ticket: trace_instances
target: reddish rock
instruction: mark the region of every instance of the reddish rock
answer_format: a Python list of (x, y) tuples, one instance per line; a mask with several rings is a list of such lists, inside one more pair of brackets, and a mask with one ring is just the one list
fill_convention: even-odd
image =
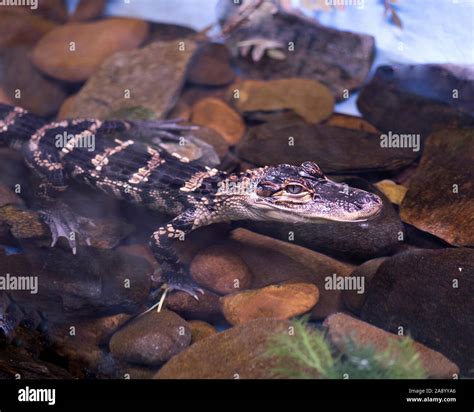
[(188, 322), (191, 329), (191, 343), (195, 343), (210, 336), (215, 335), (217, 332), (215, 328), (210, 324), (203, 321), (193, 320)]
[(31, 51), (29, 46), (18, 46), (9, 48), (0, 54), (0, 86), (13, 104), (24, 108), (33, 113), (43, 117), (48, 117), (57, 112), (67, 95), (62, 85), (46, 77), (35, 68), (30, 60), (30, 53)]
[(191, 333), (189, 325), (180, 317), (176, 313), (166, 310), (159, 312), (153, 310), (134, 319), (113, 335), (110, 341), (109, 345), (111, 353), (117, 358), (121, 360), (133, 363), (148, 365), (158, 365), (166, 361), (187, 347), (191, 342)]
[(474, 189), (474, 170), (473, 166), (474, 156), (474, 129), (447, 129), (434, 133), (427, 139), (419, 167), (410, 181), (409, 187), (401, 205), (400, 214), (403, 221), (412, 225), (421, 230), (432, 234), (455, 246), (474, 246)]
[(200, 285), (213, 291), (219, 294), (228, 294), (240, 290), (249, 288), (252, 281), (252, 276), (249, 268), (245, 262), (240, 257), (224, 246), (214, 245), (200, 252), (193, 260), (190, 268), (193, 279)]
[(289, 242), (285, 242), (261, 235), (239, 228), (231, 232), (230, 240), (221, 243), (241, 257), (252, 271), (253, 277), (252, 288), (259, 288), (288, 281), (310, 283), (316, 285), (319, 290), (319, 301), (312, 311), (312, 316), (316, 318), (324, 318), (330, 314), (342, 310), (342, 294), (340, 290), (329, 290), (325, 289), (326, 278), (333, 275), (346, 276), (350, 274), (353, 267), (322, 254), (296, 245)]
[(266, 356), (269, 340), (280, 334), (287, 333), (290, 325), (287, 321), (272, 319), (258, 319), (243, 325), (237, 326), (197, 342), (167, 362), (154, 377), (158, 379), (244, 379), (275, 378), (276, 374), (273, 369), (274, 361)]
[(235, 145), (243, 136), (245, 132), (245, 125), (240, 115), (222, 100), (214, 98), (206, 98), (201, 100), (193, 106), (191, 121), (196, 124), (208, 127), (216, 131), (225, 138), (226, 141), (231, 145)]
[(22, 13), (17, 7), (14, 9), (1, 10), (0, 17), (0, 51), (14, 46), (25, 45), (29, 46), (33, 45), (43, 36), (48, 32), (57, 26), (56, 23), (42, 17), (28, 13)]
[[(321, 83), (313, 80), (298, 78), (290, 78), (286, 79), (279, 79), (266, 82), (262, 81), (246, 80), (235, 83), (229, 87), (229, 101), (242, 113), (258, 111), (277, 111), (287, 109), (291, 109), (299, 115), (309, 123), (318, 123), (327, 118), (332, 114), (334, 105), (334, 99), (329, 89)], [(236, 97), (236, 90), (240, 94)]]
[(106, 0), (80, 0), (79, 3), (70, 18), (71, 21), (84, 21), (94, 19), (102, 16), (106, 5)]
[(356, 290), (343, 290), (342, 295), (345, 306), (354, 313), (358, 314), (360, 311), (366, 299), (371, 282), (380, 266), (387, 258), (386, 257), (382, 257), (369, 260), (357, 267), (355, 269), (349, 276), (355, 278), (363, 278), (364, 286), (363, 294)]
[(372, 133), (380, 133), (374, 126), (364, 119), (360, 117), (348, 115), (344, 114), (334, 113), (323, 123), (329, 126), (341, 127), (356, 130)]
[(39, 41), (32, 54), (32, 60), (39, 69), (50, 76), (65, 81), (75, 82), (87, 80), (109, 56), (119, 51), (131, 50), (137, 48), (143, 41), (148, 33), (148, 23), (135, 19), (111, 18), (95, 22), (87, 23), (69, 23), (52, 30)]
[(167, 308), (181, 315), (186, 319), (203, 320), (211, 322), (222, 321), (223, 317), (220, 306), (219, 300), (219, 296), (211, 292), (207, 291), (202, 295), (199, 295), (199, 300), (197, 300), (185, 292), (177, 291), (168, 295), (166, 302)]
[(305, 313), (311, 310), (316, 304), (319, 297), (319, 293), (318, 289), (315, 285), (306, 283), (289, 283), (285, 284), (268, 286), (260, 289), (245, 291), (223, 297), (221, 301), (224, 315), (228, 322), (233, 325), (238, 325), (243, 324), (258, 318), (265, 318), (288, 319)]
[[(371, 347), (378, 351), (386, 351), (390, 346), (391, 342), (395, 342), (403, 337), (387, 332), (375, 326), (342, 313), (338, 313), (328, 317), (323, 324), (328, 330), (328, 335), (330, 339), (342, 353), (348, 351), (348, 346), (351, 342), (359, 347)], [(428, 376), (435, 379), (451, 379), (455, 376), (459, 375), (459, 367), (440, 353), (433, 350), (420, 343), (413, 341), (414, 348), (419, 355), (421, 363)], [(398, 353), (394, 352), (394, 362), (396, 362)]]
[(195, 84), (210, 86), (222, 86), (231, 83), (235, 77), (235, 73), (230, 65), (230, 56), (227, 48), (224, 44), (210, 43), (206, 43), (199, 49), (194, 58), (188, 74), (188, 81)]

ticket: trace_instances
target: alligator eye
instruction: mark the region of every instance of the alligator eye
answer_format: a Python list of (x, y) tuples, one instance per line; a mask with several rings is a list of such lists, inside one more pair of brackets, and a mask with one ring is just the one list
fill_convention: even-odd
[(291, 194), (298, 194), (302, 192), (303, 191), (303, 187), (299, 185), (288, 185), (285, 187), (285, 191)]

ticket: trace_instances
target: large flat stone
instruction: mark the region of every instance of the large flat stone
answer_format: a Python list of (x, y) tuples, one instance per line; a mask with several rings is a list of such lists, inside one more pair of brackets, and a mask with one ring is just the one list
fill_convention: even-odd
[(382, 263), (370, 284), (366, 300), (362, 308), (361, 317), (368, 322), (387, 330), (398, 333), (401, 326), (405, 335), (409, 334), (416, 340), (442, 353), (456, 363), (464, 374), (472, 374), (474, 366), (474, 326), (473, 307), (474, 285), (474, 250), (466, 248), (460, 249), (428, 250), (413, 250), (393, 256)]
[(428, 232), (456, 246), (474, 246), (474, 129), (446, 129), (435, 133), (428, 138), (420, 164), (410, 182), (408, 191), (401, 205), (401, 219), (423, 231)]

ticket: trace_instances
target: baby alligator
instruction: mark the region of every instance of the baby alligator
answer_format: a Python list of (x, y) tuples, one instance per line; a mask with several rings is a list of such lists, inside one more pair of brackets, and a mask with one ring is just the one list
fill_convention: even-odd
[[(36, 193), (41, 202), (41, 214), (51, 230), (54, 245), (59, 237), (66, 237), (75, 254), (76, 248), (75, 234), (84, 235), (81, 231), (81, 217), (75, 215), (59, 196), (72, 180), (84, 183), (117, 198), (175, 216), (168, 224), (158, 228), (151, 236), (150, 243), (155, 258), (159, 261), (164, 291), (182, 290), (197, 298), (202, 291), (190, 278), (187, 271), (179, 262), (172, 243), (182, 239), (193, 230), (216, 222), (247, 219), (263, 221), (300, 222), (337, 221), (342, 222), (361, 222), (376, 216), (382, 208), (382, 201), (377, 195), (331, 181), (314, 162), (308, 161), (299, 166), (284, 164), (256, 168), (240, 173), (227, 173), (214, 168), (204, 167), (175, 153), (170, 153), (145, 141), (151, 137), (176, 135), (193, 130), (193, 126), (183, 126), (171, 121), (139, 121), (75, 119), (49, 123), (19, 107), (0, 105), (0, 145), (21, 149), (27, 165), (41, 177)], [(84, 142), (93, 137), (95, 144), (94, 150), (86, 149)]]

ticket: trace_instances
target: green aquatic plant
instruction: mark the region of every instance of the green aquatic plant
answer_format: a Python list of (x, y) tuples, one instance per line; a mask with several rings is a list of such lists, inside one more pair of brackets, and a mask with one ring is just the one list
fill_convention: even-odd
[(282, 378), (308, 379), (423, 379), (427, 377), (411, 338), (407, 337), (390, 342), (387, 348), (381, 351), (371, 346), (359, 346), (351, 338), (338, 347), (344, 347), (343, 353), (337, 350), (331, 343), (326, 334), (310, 325), (304, 319), (295, 321), (292, 325), (292, 333), (277, 335), (270, 339), (265, 356), (271, 357), (273, 361), (275, 374)]

